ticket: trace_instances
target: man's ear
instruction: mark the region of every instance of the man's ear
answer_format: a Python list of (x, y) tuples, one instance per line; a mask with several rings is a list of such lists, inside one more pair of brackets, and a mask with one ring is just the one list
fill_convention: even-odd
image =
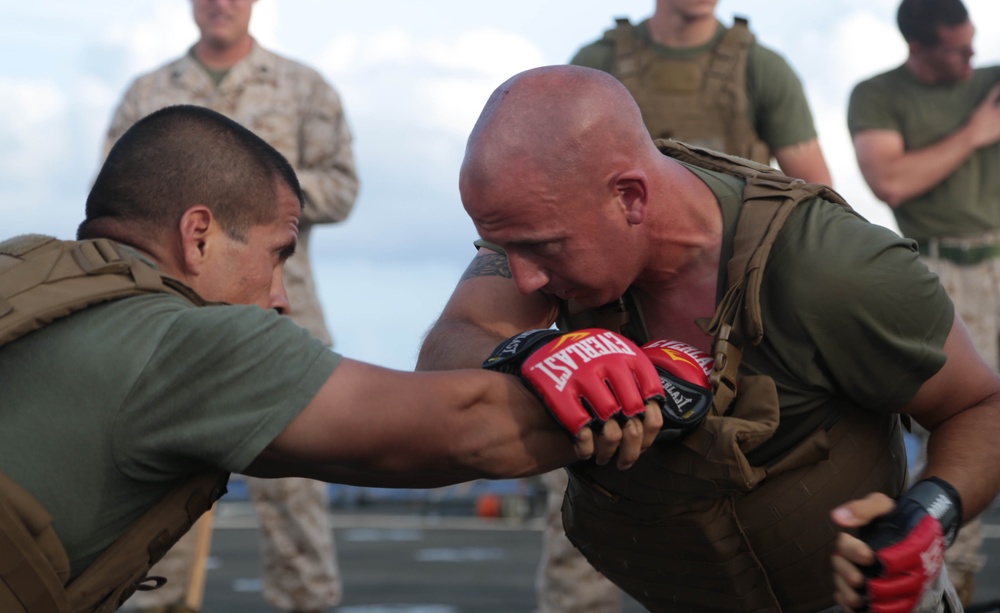
[(614, 189), (617, 193), (626, 219), (630, 225), (639, 225), (644, 221), (647, 210), (649, 192), (646, 177), (641, 171), (635, 169), (621, 173), (615, 177), (613, 184)]
[(196, 275), (202, 271), (215, 246), (214, 241), (216, 234), (221, 230), (210, 209), (203, 205), (194, 205), (183, 213), (178, 225), (180, 243), (183, 265), (188, 273)]

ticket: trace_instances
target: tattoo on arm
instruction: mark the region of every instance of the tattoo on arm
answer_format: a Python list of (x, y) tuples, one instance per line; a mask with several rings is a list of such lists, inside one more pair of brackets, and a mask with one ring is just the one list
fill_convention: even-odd
[(463, 274), (461, 280), (485, 276), (495, 276), (507, 278), (512, 278), (512, 276), (506, 256), (499, 254), (489, 254), (475, 257)]

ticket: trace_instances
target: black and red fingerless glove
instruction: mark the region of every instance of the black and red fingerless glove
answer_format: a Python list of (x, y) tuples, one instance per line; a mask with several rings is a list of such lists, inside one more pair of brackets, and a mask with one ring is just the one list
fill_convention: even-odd
[(921, 597), (936, 579), (943, 565), (945, 549), (954, 542), (962, 517), (962, 503), (955, 488), (941, 478), (931, 477), (917, 483), (900, 498), (892, 511), (862, 529), (859, 536), (875, 553), (877, 561), (874, 565), (861, 569), (867, 578), (865, 588), (869, 610), (875, 613), (902, 613), (912, 611), (920, 601)]

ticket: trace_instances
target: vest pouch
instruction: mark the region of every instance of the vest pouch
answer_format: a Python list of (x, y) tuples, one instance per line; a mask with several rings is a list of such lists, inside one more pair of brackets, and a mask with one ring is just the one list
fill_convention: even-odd
[(773, 435), (779, 420), (777, 393), (772, 379), (761, 376), (750, 376), (740, 379), (739, 392), (728, 415), (709, 414), (701, 425), (680, 441), (666, 441), (655, 444), (644, 452), (637, 463), (625, 472), (611, 465), (599, 466), (592, 462), (579, 462), (569, 467), (569, 474), (611, 502), (627, 501), (648, 504), (685, 504), (690, 498), (709, 499), (752, 490), (768, 474), (765, 468), (751, 466), (745, 454)]
[(664, 92), (690, 94), (694, 94), (702, 89), (703, 69), (698, 63), (690, 62), (654, 63), (649, 67), (648, 82), (655, 90)]
[(693, 466), (692, 475), (696, 477), (714, 482), (720, 491), (750, 491), (768, 474), (765, 468), (751, 466), (745, 455), (773, 436), (779, 422), (779, 405), (777, 392), (773, 381), (770, 377), (755, 375), (741, 378), (738, 385), (738, 392), (731, 406), (724, 416), (716, 413), (708, 415), (702, 424), (681, 441), (681, 446), (703, 459)]

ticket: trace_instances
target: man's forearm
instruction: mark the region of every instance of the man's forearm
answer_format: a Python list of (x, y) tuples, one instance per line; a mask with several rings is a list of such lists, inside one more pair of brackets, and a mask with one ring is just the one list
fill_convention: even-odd
[(1000, 398), (993, 396), (979, 405), (952, 417), (934, 429), (928, 441), (928, 463), (923, 475), (940, 477), (954, 486), (961, 496), (964, 514), (963, 521), (971, 520), (989, 506), (1000, 490), (1000, 447), (995, 443), (1000, 437)]

